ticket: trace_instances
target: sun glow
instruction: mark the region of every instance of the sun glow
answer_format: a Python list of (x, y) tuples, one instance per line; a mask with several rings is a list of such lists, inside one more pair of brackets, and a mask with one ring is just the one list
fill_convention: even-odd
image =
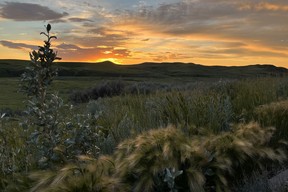
[(118, 65), (122, 64), (120, 60), (115, 58), (105, 58), (103, 59), (99, 59), (94, 62), (99, 62), (110, 61), (114, 63), (115, 64), (120, 64)]

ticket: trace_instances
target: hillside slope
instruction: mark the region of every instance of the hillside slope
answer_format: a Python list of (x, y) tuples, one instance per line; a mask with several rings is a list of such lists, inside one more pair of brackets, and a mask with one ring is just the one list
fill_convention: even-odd
[[(56, 63), (55, 66), (59, 67), (59, 76), (92, 76), (107, 77), (105, 76), (114, 77), (145, 77), (158, 78), (181, 77), (219, 78), (237, 78), (271, 76), (282, 76), (288, 74), (288, 69), (271, 65), (262, 65), (234, 66), (230, 67), (222, 66), (207, 66), (191, 63), (187, 64), (181, 63), (146, 63), (134, 65), (117, 65), (111, 62), (107, 61), (106, 62), (96, 63), (65, 62)], [(0, 60), (0, 77), (16, 77), (22, 74), (29, 61), (17, 60)]]

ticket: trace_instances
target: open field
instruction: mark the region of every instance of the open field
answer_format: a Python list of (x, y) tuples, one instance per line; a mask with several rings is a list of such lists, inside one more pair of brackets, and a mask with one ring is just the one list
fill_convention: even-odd
[[(51, 87), (53, 90), (53, 92), (57, 92), (66, 102), (70, 94), (74, 91), (79, 91), (94, 87), (102, 82), (107, 81), (120, 81), (133, 83), (142, 82), (149, 82), (153, 83), (154, 82), (166, 84), (172, 83), (176, 85), (182, 85), (199, 82), (207, 82), (205, 83), (218, 81), (221, 79), (215, 78), (210, 78), (198, 80), (192, 79), (186, 79), (177, 80), (177, 78), (169, 79), (161, 79), (129, 77), (124, 78), (116, 77), (105, 77), (107, 78), (99, 77), (93, 77), (95, 76), (89, 77), (78, 77), (80, 76), (70, 77), (66, 76), (62, 77), (56, 79)], [(21, 110), (25, 105), (22, 100), (25, 100), (25, 96), (21, 92), (17, 91), (19, 90), (20, 77), (2, 77), (0, 80), (0, 87), (1, 91), (0, 100), (0, 109), (9, 108), (15, 110)]]
[[(52, 87), (52, 89), (60, 94), (66, 101), (70, 93), (74, 90), (81, 90), (94, 87), (94, 86), (103, 81), (110, 81), (108, 80), (131, 82), (150, 82), (179, 84), (180, 85), (201, 82), (213, 82), (245, 78), (249, 78), (273, 76), (285, 76), (288, 74), (288, 70), (284, 68), (280, 68), (270, 65), (255, 65), (240, 67), (229, 67), (217, 66), (209, 67), (195, 64), (167, 63), (147, 63), (139, 65), (125, 66), (116, 65), (110, 62), (104, 62), (95, 64), (89, 63), (61, 63), (55, 64), (59, 70), (59, 75)], [(1, 91), (0, 100), (0, 108), (23, 109), (24, 104), (22, 102), (24, 98), (21, 93), (16, 92), (19, 88), (20, 76), (29, 62), (30, 61), (14, 60), (0, 60), (0, 87)]]
[[(226, 68), (195, 66), (202, 69), (189, 69), (188, 65), (180, 64), (174, 68), (174, 65), (164, 64), (167, 68), (158, 68), (158, 64), (147, 64), (136, 66), (123, 67), (109, 64), (100, 70), (101, 65), (84, 64), (82, 69), (79, 64), (73, 64), (71, 69), (67, 67), (66, 75), (57, 77), (48, 92), (58, 92), (64, 103), (57, 96), (49, 97), (41, 110), (37, 102), (31, 100), (27, 114), (1, 114), (0, 123), (0, 191), (30, 191), (32, 187), (35, 192), (52, 191), (98, 191), (144, 191), (207, 191), (264, 191), (271, 192), (270, 188), (279, 186), (271, 186), (271, 177), (279, 171), (287, 168), (288, 114), (288, 79), (284, 68), (257, 65), (240, 68)], [(0, 108), (8, 108), (23, 111), (26, 98), (17, 92), (20, 77), (13, 76), (0, 78)], [(75, 105), (69, 99), (73, 94)], [(74, 76), (67, 76), (74, 72)]]
[[(14, 77), (7, 77), (5, 78), (0, 78), (0, 87), (1, 91), (0, 100), (0, 108), (9, 108), (17, 110), (22, 110), (25, 105), (22, 100), (25, 100), (25, 96), (20, 92), (18, 91), (19, 89), (20, 78)], [(98, 78), (85, 78), (78, 77), (74, 78), (68, 78), (56, 80), (54, 85), (52, 86), (53, 90), (59, 93), (59, 95), (65, 99), (67, 99), (67, 96), (72, 90), (83, 89), (87, 88), (95, 84), (100, 81), (99, 80)]]
[(69, 0), (61, 1), (0, 1), (0, 116), (0, 192), (288, 192), (288, 88), (287, 19), (288, 1), (252, 1), (174, 0), (134, 1), (130, 0), (84, 1)]

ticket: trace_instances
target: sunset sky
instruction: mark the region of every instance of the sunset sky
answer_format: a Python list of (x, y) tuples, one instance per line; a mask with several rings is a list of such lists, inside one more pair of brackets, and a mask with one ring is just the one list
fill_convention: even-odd
[(189, 62), (210, 65), (226, 65), (271, 64), (288, 67), (288, 0), (145, 0), (141, 1), (135, 0), (86, 0), (82, 1), (76, 0), (0, 0), (0, 59), (29, 59), (28, 52), (43, 44), (44, 36), (39, 35), (48, 22), (52, 25), (52, 31), (59, 39), (53, 42), (54, 49), (58, 51), (58, 55), (65, 61), (79, 61), (96, 62), (106, 60), (124, 64), (133, 64), (145, 62)]

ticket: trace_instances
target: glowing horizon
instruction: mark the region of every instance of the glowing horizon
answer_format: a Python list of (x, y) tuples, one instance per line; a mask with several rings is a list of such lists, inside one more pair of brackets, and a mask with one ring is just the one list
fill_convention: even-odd
[(20, 0), (13, 2), (0, 1), (0, 59), (20, 59), (29, 60), (28, 52), (40, 45), (45, 38), (38, 34), (44, 30), (44, 25), (48, 23), (52, 25), (52, 33), (57, 35), (58, 39), (52, 43), (59, 56), (68, 62), (99, 62), (108, 60), (118, 64), (136, 64), (146, 62), (173, 62), (196, 63), (206, 65), (219, 65), (234, 66), (254, 64), (271, 64), (288, 68), (288, 26), (287, 22), (288, 16), (288, 0), (223, 0), (219, 1), (211, 0), (148, 0), (144, 1), (124, 0), (120, 3), (114, 0), (88, 0), (81, 2), (74, 0), (68, 0), (56, 1), (48, 0), (44, 2), (40, 0)]

